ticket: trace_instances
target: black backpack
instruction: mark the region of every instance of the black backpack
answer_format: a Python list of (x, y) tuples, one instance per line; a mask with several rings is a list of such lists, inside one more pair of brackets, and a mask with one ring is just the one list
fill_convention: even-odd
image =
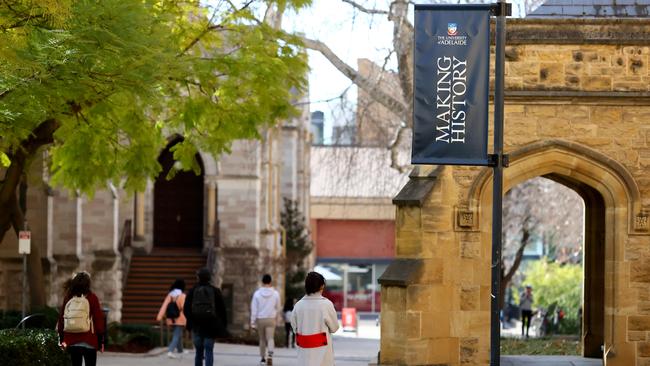
[(166, 318), (169, 319), (174, 320), (180, 316), (180, 310), (176, 302), (177, 298), (172, 298), (172, 299), (167, 306), (165, 314)]
[(208, 321), (216, 319), (217, 317), (215, 310), (215, 290), (209, 285), (203, 285), (195, 288), (191, 305), (193, 319), (200, 321)]

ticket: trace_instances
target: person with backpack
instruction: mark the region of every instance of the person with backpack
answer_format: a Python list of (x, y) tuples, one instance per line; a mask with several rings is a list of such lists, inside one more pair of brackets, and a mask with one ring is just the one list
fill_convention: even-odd
[(105, 326), (104, 315), (98, 298), (91, 290), (91, 279), (88, 272), (79, 272), (66, 285), (64, 300), (59, 316), (57, 327), (61, 347), (70, 354), (73, 366), (81, 366), (83, 362), (87, 366), (96, 366), (97, 350), (104, 351), (105, 341)]
[(213, 350), (215, 339), (228, 337), (226, 313), (224, 301), (220, 290), (210, 284), (212, 274), (207, 268), (202, 268), (197, 271), (198, 283), (188, 292), (183, 307), (183, 312), (187, 320), (187, 329), (192, 332), (192, 337), (196, 352), (195, 359), (195, 366), (202, 366), (205, 359), (205, 366), (213, 366)]
[(309, 272), (305, 280), (305, 289), (306, 295), (295, 304), (291, 317), (291, 323), (296, 336), (296, 342), (298, 346), (298, 366), (334, 366), (334, 358), (331, 334), (336, 332), (339, 328), (339, 324), (336, 311), (331, 301), (322, 296), (325, 286), (325, 278), (317, 272)]
[(182, 337), (186, 324), (186, 318), (182, 311), (185, 303), (186, 295), (184, 294), (185, 286), (185, 281), (182, 279), (176, 279), (170, 288), (170, 291), (163, 302), (156, 318), (157, 321), (161, 321), (164, 317), (166, 320), (166, 326), (173, 328), (172, 339), (168, 346), (168, 358), (176, 358), (173, 352), (176, 348), (179, 354), (183, 354), (183, 346)]
[(251, 301), (251, 329), (257, 329), (259, 338), (259, 346), (261, 358), (260, 363), (264, 365), (272, 365), (272, 359), (275, 345), (274, 338), (277, 319), (281, 309), (280, 295), (272, 286), (272, 278), (270, 274), (264, 274), (262, 278), (262, 287), (256, 290)]

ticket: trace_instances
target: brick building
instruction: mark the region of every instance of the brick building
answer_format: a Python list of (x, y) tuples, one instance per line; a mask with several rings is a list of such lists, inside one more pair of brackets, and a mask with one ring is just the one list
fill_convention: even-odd
[(380, 291), (377, 280), (394, 257), (395, 249), (395, 209), (390, 201), (408, 177), (390, 168), (390, 152), (384, 148), (352, 146), (312, 146), (311, 168), (312, 172), (311, 195), (311, 223), (312, 237), (316, 245), (316, 256), (317, 270), (329, 275), (326, 296), (332, 300), (339, 311), (344, 307), (353, 307), (362, 312), (380, 312)]

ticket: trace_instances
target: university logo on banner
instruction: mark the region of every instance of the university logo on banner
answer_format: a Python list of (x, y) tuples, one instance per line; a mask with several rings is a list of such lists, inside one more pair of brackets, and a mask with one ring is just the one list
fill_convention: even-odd
[(457, 24), (455, 23), (448, 23), (448, 30), (447, 34), (450, 36), (455, 36), (457, 33)]
[(490, 4), (485, 5), (415, 5), (414, 106), (414, 116), (412, 159), (412, 164), (469, 165), (488, 165), (487, 142), (489, 90), (489, 46)]

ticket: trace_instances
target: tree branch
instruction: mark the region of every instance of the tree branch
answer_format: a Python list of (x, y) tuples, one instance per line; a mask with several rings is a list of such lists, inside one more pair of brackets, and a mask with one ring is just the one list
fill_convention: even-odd
[[(188, 52), (191, 48), (195, 45), (208, 33), (214, 30), (221, 30), (226, 28), (221, 24), (212, 24), (212, 20), (213, 21), (216, 14), (216, 9), (208, 21), (206, 28), (189, 43), (177, 56), (181, 56)], [(241, 8), (237, 9), (233, 9), (233, 14), (240, 12), (248, 8), (253, 2), (253, 0), (249, 0), (248, 2), (244, 4)], [(230, 3), (231, 6), (234, 6), (234, 4)]]
[(368, 93), (370, 97), (384, 106), (400, 119), (404, 121), (409, 121), (408, 108), (403, 102), (396, 99), (381, 90), (377, 85), (361, 75), (354, 69), (338, 57), (327, 45), (322, 42), (304, 37), (301, 38), (305, 47), (319, 52), (328, 59), (332, 65), (336, 67), (340, 72), (358, 86)]
[(530, 233), (529, 229), (525, 225), (527, 224), (528, 218), (524, 222), (523, 234), (521, 242), (519, 247), (516, 253), (514, 262), (503, 279), (504, 284), (509, 283), (519, 267), (523, 258), (523, 254), (530, 237)]
[[(404, 0), (400, 0), (392, 3), (389, 18), (393, 23), (393, 47), (397, 57), (399, 74), (398, 75), (401, 89), (404, 100), (409, 101), (413, 98), (412, 82), (413, 76), (413, 72), (412, 68), (413, 62), (413, 39), (414, 29), (408, 19), (408, 12), (409, 4)], [(409, 110), (408, 115), (412, 117), (412, 104), (408, 103)], [(412, 120), (410, 117), (407, 121), (407, 126), (412, 128)]]
[(389, 12), (385, 10), (371, 9), (366, 8), (360, 4), (356, 3), (355, 1), (349, 0), (340, 0), (351, 5), (362, 12), (369, 14), (382, 14), (386, 15), (390, 13)]
[(54, 119), (49, 119), (44, 121), (35, 128), (32, 133), (17, 149), (12, 155), (11, 165), (7, 168), (4, 183), (0, 188), (0, 208), (15, 196), (16, 188), (19, 184), (26, 160), (31, 156), (42, 146), (53, 142), (53, 134), (59, 126), (59, 122)]

